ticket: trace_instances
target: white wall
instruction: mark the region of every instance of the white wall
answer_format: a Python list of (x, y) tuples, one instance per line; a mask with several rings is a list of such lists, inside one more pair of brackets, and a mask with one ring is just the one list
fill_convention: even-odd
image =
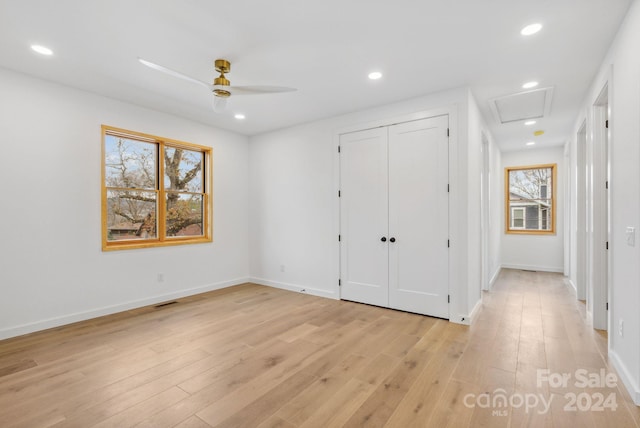
[(253, 282), (299, 291), (304, 288), (312, 294), (336, 298), (338, 276), (335, 270), (334, 250), (338, 235), (334, 221), (334, 203), (338, 192), (334, 188), (334, 177), (333, 152), (331, 128), (321, 122), (250, 139), (250, 222), (249, 226), (250, 246), (250, 270)]
[[(0, 172), (2, 191), (0, 255), (0, 339), (92, 317), (246, 281), (248, 277), (248, 138), (171, 116), (0, 69), (0, 127), (2, 138), (2, 165)], [(101, 252), (101, 139), (100, 124), (109, 125), (213, 147), (214, 165), (214, 243), (148, 249)], [(165, 282), (157, 282), (158, 272), (164, 273)]]
[[(364, 128), (434, 109), (450, 108), (453, 113), (450, 123), (452, 138), (450, 174), (451, 178), (451, 212), (466, 213), (470, 203), (476, 203), (475, 188), (473, 198), (469, 201), (468, 183), (477, 183), (477, 178), (468, 172), (467, 164), (479, 165), (479, 130), (474, 131), (478, 137), (473, 143), (473, 150), (468, 150), (470, 130), (468, 111), (471, 100), (468, 89), (455, 89), (382, 107), (311, 123), (250, 138), (250, 268), (252, 280), (258, 283), (335, 298), (339, 298), (339, 249), (337, 239), (339, 229), (337, 192), (339, 181), (338, 172), (337, 135), (342, 130)], [(479, 297), (478, 248), (478, 229), (469, 224), (467, 215), (451, 216), (450, 229), (452, 240), (450, 259), (453, 265), (450, 276), (451, 320), (466, 322)], [(479, 127), (482, 119), (477, 115), (472, 126)], [(473, 249), (467, 244), (471, 238), (474, 243)]]
[[(625, 227), (640, 228), (640, 130), (640, 58), (638, 51), (640, 36), (640, 3), (636, 0), (632, 5), (586, 97), (582, 112), (576, 120), (574, 135), (585, 119), (591, 120), (593, 106), (603, 87), (609, 83), (610, 133), (609, 161), (610, 165), (610, 216), (609, 249), (609, 356), (636, 404), (640, 404), (640, 313), (638, 309), (640, 303), (640, 245), (628, 246), (625, 239)], [(619, 336), (618, 327), (620, 320), (624, 322), (624, 334)]]
[(564, 151), (563, 147), (543, 149), (531, 149), (503, 152), (501, 157), (502, 171), (507, 167), (557, 163), (556, 178), (556, 233), (552, 235), (532, 235), (506, 234), (504, 223), (505, 210), (504, 201), (504, 172), (500, 181), (502, 192), (502, 226), (501, 230), (502, 238), (501, 251), (502, 267), (540, 271), (563, 272), (564, 268), (564, 179), (566, 175), (564, 168)]

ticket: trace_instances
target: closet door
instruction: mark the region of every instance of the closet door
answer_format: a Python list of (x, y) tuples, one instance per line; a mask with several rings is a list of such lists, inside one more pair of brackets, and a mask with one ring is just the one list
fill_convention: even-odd
[(341, 231), (341, 298), (381, 306), (388, 306), (388, 197), (387, 128), (378, 128), (342, 135), (340, 139), (341, 196), (340, 201)]
[(389, 129), (389, 307), (449, 319), (448, 301), (448, 115), (395, 125)]

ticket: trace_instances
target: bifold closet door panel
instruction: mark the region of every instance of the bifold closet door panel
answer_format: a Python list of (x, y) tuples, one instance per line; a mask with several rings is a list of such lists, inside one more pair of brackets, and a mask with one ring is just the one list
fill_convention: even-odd
[(379, 128), (342, 135), (340, 139), (340, 161), (341, 181), (340, 216), (341, 298), (381, 306), (388, 306), (388, 195), (387, 128)]
[(449, 317), (448, 302), (448, 115), (395, 125), (389, 128), (389, 236), (392, 241), (389, 245), (389, 307), (445, 318)]

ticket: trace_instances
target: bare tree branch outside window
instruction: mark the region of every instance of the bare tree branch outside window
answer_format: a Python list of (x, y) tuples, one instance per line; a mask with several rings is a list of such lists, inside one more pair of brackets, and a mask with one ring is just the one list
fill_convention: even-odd
[(107, 130), (104, 136), (104, 181), (106, 213), (106, 242), (142, 241), (169, 238), (204, 237), (207, 233), (205, 220), (208, 197), (206, 182), (206, 151), (187, 148), (158, 141), (151, 141), (147, 138), (138, 139), (134, 136), (124, 136), (116, 132), (112, 134)]

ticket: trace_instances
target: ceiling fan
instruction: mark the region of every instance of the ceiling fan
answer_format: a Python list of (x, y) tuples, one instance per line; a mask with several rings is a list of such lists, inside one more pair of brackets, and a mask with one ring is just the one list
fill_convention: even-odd
[(232, 86), (229, 80), (225, 77), (225, 73), (229, 73), (231, 69), (231, 63), (224, 59), (216, 59), (214, 64), (216, 71), (220, 73), (219, 77), (215, 78), (213, 84), (210, 84), (183, 74), (179, 72), (143, 59), (138, 57), (138, 61), (148, 67), (175, 77), (179, 78), (204, 86), (210, 90), (214, 95), (213, 104), (214, 111), (218, 113), (224, 111), (228, 98), (232, 95), (266, 94), (296, 91), (294, 88), (275, 86)]

